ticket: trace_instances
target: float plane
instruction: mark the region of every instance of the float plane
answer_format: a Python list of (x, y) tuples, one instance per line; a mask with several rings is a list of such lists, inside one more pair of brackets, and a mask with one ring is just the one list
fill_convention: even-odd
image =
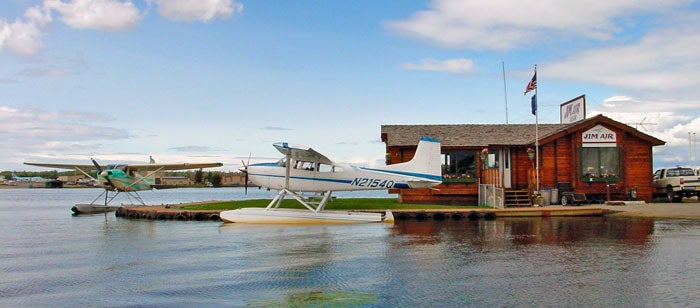
[[(222, 163), (191, 163), (169, 164), (156, 164), (151, 158), (151, 163), (147, 164), (122, 164), (100, 165), (96, 160), (91, 158), (92, 164), (42, 163), (30, 163), (26, 162), (23, 164), (50, 168), (71, 169), (79, 171), (91, 179), (97, 181), (98, 185), (104, 188), (104, 191), (89, 204), (77, 204), (70, 209), (76, 214), (85, 213), (98, 213), (114, 211), (120, 207), (116, 205), (110, 205), (111, 201), (122, 192), (125, 192), (130, 201), (132, 197), (142, 205), (146, 205), (139, 195), (138, 191), (153, 189), (155, 185), (153, 181), (152, 177), (156, 172), (168, 170), (182, 170), (219, 167), (223, 165)], [(93, 178), (90, 174), (91, 171), (97, 171), (97, 179)], [(95, 203), (104, 195), (104, 204)], [(110, 191), (116, 192), (113, 196), (109, 196)], [(143, 172), (147, 173), (144, 175), (140, 174)]]
[[(265, 208), (244, 208), (220, 212), (220, 217), (224, 222), (255, 223), (347, 223), (393, 221), (393, 216), (389, 210), (384, 215), (377, 213), (343, 211), (323, 211), (334, 191), (381, 190), (392, 189), (431, 188), (442, 183), (440, 142), (433, 138), (421, 137), (415, 154), (411, 161), (375, 168), (364, 167), (335, 163), (325, 156), (310, 148), (283, 143), (272, 144), (278, 151), (285, 155), (283, 159), (270, 163), (244, 164), (239, 170), (246, 173), (246, 185), (249, 181), (257, 186), (280, 191)], [(294, 198), (307, 209), (284, 209), (279, 207), (283, 199), (288, 195)], [(320, 199), (305, 197), (304, 192), (321, 194)]]

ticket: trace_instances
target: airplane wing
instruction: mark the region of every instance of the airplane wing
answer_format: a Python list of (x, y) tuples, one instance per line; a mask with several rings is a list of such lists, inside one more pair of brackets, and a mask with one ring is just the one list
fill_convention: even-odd
[(317, 163), (328, 164), (334, 164), (330, 159), (314, 150), (311, 148), (306, 148), (301, 146), (295, 145), (290, 144), (285, 142), (274, 143), (273, 145), (277, 150), (286, 155), (289, 153), (290, 157), (298, 161), (305, 161)]
[[(221, 163), (181, 163), (179, 164), (129, 164), (125, 166), (132, 170), (181, 170), (205, 168), (219, 167), (224, 165)], [(92, 170), (96, 170), (95, 166), (91, 164), (77, 164), (55, 163), (30, 163), (26, 162), (23, 164), (30, 165), (50, 168), (67, 169), (80, 169), (84, 171)], [(101, 165), (102, 169), (106, 169), (108, 165)]]
[[(80, 169), (84, 171), (95, 170), (96, 170), (95, 166), (92, 164), (77, 164), (55, 163), (34, 163), (26, 162), (23, 164), (42, 167), (62, 169)], [(104, 165), (103, 168), (105, 167)]]
[(168, 164), (128, 164), (127, 167), (132, 170), (179, 170), (196, 169), (205, 168), (220, 167), (224, 164), (216, 162), (218, 163), (190, 163)]

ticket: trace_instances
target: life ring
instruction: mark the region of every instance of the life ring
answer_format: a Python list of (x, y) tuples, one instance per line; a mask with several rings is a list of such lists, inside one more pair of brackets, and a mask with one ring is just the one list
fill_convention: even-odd
[(207, 215), (205, 213), (199, 212), (194, 215), (194, 220), (198, 221), (202, 221), (207, 219)]
[(480, 217), (479, 213), (475, 211), (470, 211), (467, 215), (467, 217), (468, 219), (473, 221), (474, 220), (478, 220)]
[(433, 219), (437, 221), (442, 221), (446, 219), (447, 217), (444, 213), (440, 212), (435, 212), (433, 215)]
[(418, 220), (423, 221), (428, 219), (428, 215), (423, 211), (416, 213), (415, 219)]

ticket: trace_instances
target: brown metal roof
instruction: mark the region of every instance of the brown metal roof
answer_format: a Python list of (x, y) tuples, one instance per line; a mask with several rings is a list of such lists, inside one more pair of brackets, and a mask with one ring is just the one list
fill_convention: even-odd
[[(381, 125), (382, 140), (389, 146), (416, 146), (420, 137), (425, 136), (435, 138), (441, 141), (442, 146), (485, 147), (492, 145), (527, 146), (535, 144), (535, 124), (439, 124), (435, 125)], [(627, 125), (615, 121), (600, 115), (588, 119), (568, 124), (539, 124), (538, 131), (540, 140), (565, 132), (572, 127), (594, 125), (602, 122), (619, 127), (636, 135), (641, 138), (649, 141), (654, 145), (661, 145), (665, 142), (645, 134)]]
[[(409, 146), (416, 145), (421, 136), (427, 136), (440, 140), (443, 146), (467, 146), (484, 147), (495, 144), (510, 145), (528, 145), (534, 143), (535, 137), (535, 125), (523, 124), (467, 124), (463, 125), (381, 125), (381, 133), (387, 135), (386, 146)], [(543, 124), (539, 126), (540, 138), (564, 127), (569, 125), (557, 124)]]

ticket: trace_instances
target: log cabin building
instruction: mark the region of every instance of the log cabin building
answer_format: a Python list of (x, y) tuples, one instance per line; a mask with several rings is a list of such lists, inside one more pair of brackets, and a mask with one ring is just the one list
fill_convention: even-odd
[[(398, 194), (402, 203), (477, 204), (480, 184), (491, 184), (504, 190), (506, 194), (525, 194), (527, 202), (511, 201), (505, 196), (505, 206), (530, 206), (533, 195), (537, 192), (537, 183), (535, 155), (535, 124), (466, 124), (462, 125), (381, 125), (381, 139), (386, 145), (386, 164), (393, 164), (408, 161), (413, 157), (419, 138), (423, 135), (441, 140), (443, 183), (432, 189), (404, 189), (391, 191)], [(539, 124), (537, 132), (539, 143), (539, 193), (550, 188), (559, 192), (557, 197), (552, 196), (551, 204), (556, 204), (565, 190), (583, 194), (590, 200), (652, 200), (653, 146), (665, 145), (664, 141), (641, 132), (634, 128), (601, 115), (567, 124)]]

